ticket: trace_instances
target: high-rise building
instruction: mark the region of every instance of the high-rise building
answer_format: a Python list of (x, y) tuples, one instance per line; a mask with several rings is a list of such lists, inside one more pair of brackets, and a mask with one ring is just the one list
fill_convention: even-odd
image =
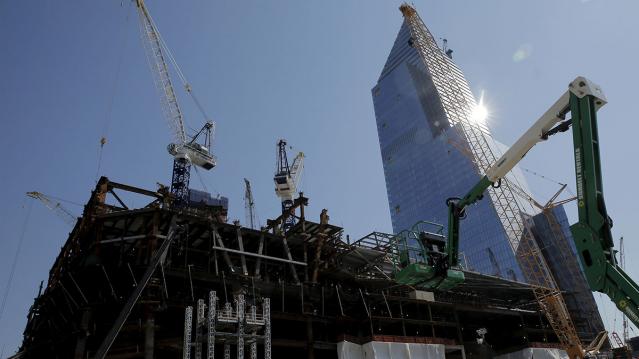
[[(411, 34), (405, 22), (401, 28), (377, 83), (372, 90), (373, 99), (393, 229), (395, 233), (408, 228), (420, 220), (426, 220), (447, 225), (447, 212), (446, 199), (463, 196), (480, 178), (478, 169), (472, 160), (468, 146), (458, 129), (452, 126), (444, 112), (441, 101), (426, 67), (415, 49), (411, 45)], [(462, 263), (470, 269), (483, 273), (523, 281), (523, 277), (501, 223), (490, 198), (486, 196), (484, 200), (468, 208), (467, 217), (462, 223), (460, 247)], [(458, 77), (459, 83), (466, 84), (464, 94), (471, 103), (476, 103), (463, 75), (450, 60), (454, 72), (449, 75)], [(489, 131), (485, 126), (481, 126), (483, 131)]]
[[(408, 24), (404, 21), (372, 94), (393, 229), (396, 234), (424, 219), (447, 226), (447, 199), (464, 196), (480, 179), (480, 172), (463, 129), (459, 123), (450, 123), (444, 108), (445, 99), (440, 95), (430, 74), (434, 70), (429, 68), (415, 48)], [(534, 236), (515, 239), (534, 240), (543, 256), (542, 260), (559, 288), (563, 291), (566, 305), (581, 341), (590, 341), (603, 327), (595, 302), (578, 262), (566, 215), (562, 207), (541, 211), (518, 199), (517, 205)], [(466, 269), (519, 281), (526, 281), (517, 259), (522, 257), (520, 251), (530, 247), (513, 245), (497, 212), (493, 197), (487, 194), (484, 199), (466, 209), (466, 218), (462, 220), (460, 236), (460, 261)], [(462, 73), (445, 49), (440, 49), (450, 71), (444, 75), (454, 79), (460, 87), (464, 102), (475, 106), (476, 102)], [(504, 149), (493, 139), (485, 123), (479, 118), (471, 125), (483, 133), (493, 154), (498, 156)], [(516, 167), (508, 177), (509, 182), (513, 182), (526, 189), (522, 174)], [(519, 258), (513, 249), (518, 247)]]

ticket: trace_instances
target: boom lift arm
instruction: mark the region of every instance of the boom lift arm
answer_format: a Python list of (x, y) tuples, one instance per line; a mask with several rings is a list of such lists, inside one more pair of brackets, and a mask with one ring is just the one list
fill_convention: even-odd
[[(602, 106), (606, 103), (606, 99), (599, 87), (583, 77), (579, 77), (569, 84), (569, 88), (493, 165), (487, 169), (485, 176), (461, 199), (451, 198), (447, 200), (448, 212), (448, 243), (447, 250), (448, 264), (453, 267), (458, 265), (459, 234), (459, 227), (460, 219), (463, 215), (466, 207), (482, 199), (485, 191), (491, 186), (499, 186), (501, 179), (519, 163), (530, 149), (538, 143), (559, 132), (566, 132), (574, 119), (566, 120), (566, 116), (571, 110), (571, 97), (583, 98), (587, 101), (597, 101), (597, 108)], [(573, 113), (573, 118), (578, 116)]]
[[(486, 175), (461, 199), (448, 199), (447, 203), (449, 211), (448, 222), (447, 264), (450, 269), (458, 266), (459, 235), (460, 218), (464, 215), (466, 207), (482, 199), (485, 191), (490, 186), (498, 186), (500, 181), (525, 155), (528, 151), (538, 143), (557, 133), (566, 131), (572, 126), (579, 221), (570, 227), (580, 260), (587, 280), (592, 290), (604, 293), (609, 296), (616, 305), (635, 325), (639, 325), (639, 286), (624, 272), (615, 259), (613, 238), (611, 233), (612, 221), (607, 213), (603, 195), (596, 113), (607, 101), (600, 87), (583, 77), (579, 77), (569, 84), (569, 88), (535, 124), (492, 166), (486, 171)], [(568, 112), (572, 117), (566, 120)]]

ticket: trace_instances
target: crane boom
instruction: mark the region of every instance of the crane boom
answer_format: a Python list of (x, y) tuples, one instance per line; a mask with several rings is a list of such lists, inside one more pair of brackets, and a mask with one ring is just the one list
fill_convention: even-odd
[(163, 112), (174, 137), (174, 141), (180, 144), (186, 143), (187, 139), (184, 127), (184, 121), (182, 112), (180, 108), (165, 59), (161, 37), (145, 5), (144, 0), (137, 0), (137, 7), (140, 24), (140, 29), (148, 61), (161, 102)]
[(60, 202), (56, 202), (43, 193), (34, 191), (30, 192), (27, 192), (26, 195), (32, 198), (40, 200), (44, 205), (55, 213), (55, 214), (69, 225), (73, 227), (77, 221), (77, 217), (64, 207)]
[(254, 229), (259, 225), (255, 211), (255, 203), (254, 198), (252, 192), (250, 181), (246, 178), (244, 178), (245, 186), (245, 208), (246, 224), (249, 228)]
[(293, 191), (296, 191), (303, 173), (304, 156), (303, 152), (299, 152), (296, 156), (291, 167), (291, 177), (295, 186)]

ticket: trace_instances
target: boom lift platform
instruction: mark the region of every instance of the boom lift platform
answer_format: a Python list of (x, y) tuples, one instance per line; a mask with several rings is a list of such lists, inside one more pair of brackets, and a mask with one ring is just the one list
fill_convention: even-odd
[[(464, 216), (467, 207), (482, 199), (486, 190), (491, 186), (498, 187), (502, 178), (519, 163), (531, 148), (555, 134), (568, 131), (572, 126), (579, 221), (570, 227), (584, 272), (591, 289), (608, 295), (616, 305), (634, 324), (639, 326), (639, 286), (622, 270), (614, 256), (614, 246), (611, 232), (612, 222), (606, 210), (603, 194), (596, 112), (608, 102), (600, 87), (583, 77), (578, 77), (569, 84), (568, 90), (524, 133), (502, 157), (486, 171), (485, 176), (462, 198), (450, 198), (446, 201), (448, 208), (448, 233), (443, 258), (440, 254), (440, 246), (436, 251), (419, 243), (419, 227), (398, 234), (396, 241), (397, 251), (400, 258), (396, 277), (398, 283), (429, 289), (448, 289), (465, 280), (459, 264), (459, 237), (460, 221)], [(411, 248), (417, 248), (417, 253), (411, 253)], [(412, 247), (405, 244), (412, 243)]]

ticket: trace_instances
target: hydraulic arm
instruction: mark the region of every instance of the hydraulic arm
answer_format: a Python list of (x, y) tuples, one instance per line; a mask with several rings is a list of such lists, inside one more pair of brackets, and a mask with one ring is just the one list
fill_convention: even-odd
[[(524, 133), (495, 164), (488, 169), (484, 177), (461, 199), (448, 199), (447, 203), (449, 211), (448, 222), (448, 241), (447, 254), (449, 266), (458, 266), (459, 234), (460, 217), (463, 217), (466, 207), (482, 199), (486, 189), (491, 186), (499, 186), (501, 179), (519, 163), (530, 149), (540, 142), (557, 133), (567, 131), (572, 124), (574, 128), (580, 128), (582, 123), (581, 114), (573, 111), (573, 102), (585, 102), (591, 104), (593, 116), (596, 110), (607, 102), (599, 87), (583, 77), (579, 77), (569, 84), (569, 89)], [(577, 168), (583, 167), (584, 156), (575, 156)], [(575, 137), (575, 147), (583, 141)], [(572, 118), (566, 119), (567, 113), (571, 113)], [(597, 171), (599, 170), (597, 152)]]
[(607, 213), (603, 195), (596, 113), (599, 108), (606, 104), (607, 100), (600, 88), (586, 78), (579, 77), (569, 84), (569, 88), (513, 145), (496, 163), (487, 170), (485, 175), (463, 198), (452, 198), (447, 200), (448, 212), (448, 234), (445, 257), (447, 263), (439, 270), (418, 270), (419, 263), (406, 264), (397, 274), (398, 282), (403, 283), (419, 284), (430, 289), (442, 288), (441, 283), (461, 282), (458, 271), (451, 270), (459, 267), (459, 236), (460, 220), (468, 206), (482, 199), (486, 190), (491, 186), (499, 186), (501, 179), (521, 161), (528, 151), (538, 143), (557, 133), (567, 131), (572, 127), (573, 136), (579, 219), (577, 223), (571, 226), (571, 230), (585, 275), (592, 290), (607, 294), (613, 301), (635, 324), (639, 326), (639, 287), (617, 264), (614, 254), (611, 230), (612, 222)]

